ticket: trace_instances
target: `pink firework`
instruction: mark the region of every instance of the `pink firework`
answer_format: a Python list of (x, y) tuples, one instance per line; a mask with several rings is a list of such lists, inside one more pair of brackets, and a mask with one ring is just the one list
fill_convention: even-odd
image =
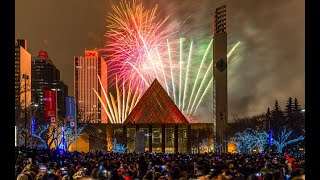
[(110, 75), (111, 85), (114, 84), (115, 76), (117, 75), (120, 81), (129, 82), (130, 78), (135, 86), (135, 87), (144, 91), (158, 75), (157, 72), (164, 70), (169, 63), (164, 63), (166, 58), (161, 57), (164, 51), (167, 51), (166, 46), (166, 40), (173, 32), (173, 28), (166, 25), (167, 17), (160, 19), (157, 18), (157, 5), (150, 10), (145, 9), (141, 2), (137, 3), (137, 0), (130, 1), (122, 0), (117, 6), (113, 5), (112, 8), (115, 13), (110, 13), (107, 19), (108, 25), (108, 30), (106, 33), (106, 39), (107, 37), (105, 48), (102, 50), (106, 52), (105, 60), (107, 59), (109, 75)]

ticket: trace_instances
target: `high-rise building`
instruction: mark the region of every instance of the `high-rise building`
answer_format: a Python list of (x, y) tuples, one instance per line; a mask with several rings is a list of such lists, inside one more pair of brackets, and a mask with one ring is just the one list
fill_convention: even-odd
[(15, 111), (16, 115), (15, 117), (17, 118), (21, 112), (21, 110), (25, 108), (26, 107), (24, 106), (29, 107), (31, 103), (31, 91), (30, 93), (31, 85), (31, 55), (27, 50), (27, 41), (22, 39), (17, 39), (15, 45)]
[(222, 153), (228, 153), (228, 143), (226, 142), (228, 139), (227, 135), (228, 113), (227, 87), (227, 44), (226, 21), (226, 5), (216, 8), (214, 19), (214, 39), (213, 54), (215, 67), (214, 68), (214, 80), (215, 86), (214, 84), (215, 90), (214, 94), (215, 102), (215, 113), (216, 123), (215, 140), (217, 145), (221, 145), (218, 151)]
[(66, 105), (65, 97), (68, 96), (68, 86), (62, 81), (58, 80), (51, 83), (51, 90), (53, 90), (57, 92), (57, 111), (59, 116), (61, 117), (65, 117), (66, 110), (65, 103)]
[(58, 116), (63, 117), (65, 116), (65, 96), (68, 96), (68, 87), (60, 79), (60, 71), (56, 67), (48, 56), (48, 53), (45, 51), (40, 51), (37, 57), (33, 57), (32, 60), (32, 103), (39, 106), (39, 117), (44, 120), (45, 116), (45, 103), (44, 90), (53, 90), (57, 91), (57, 106)]
[[(102, 89), (97, 76), (101, 77), (102, 86), (103, 86), (107, 95), (107, 74), (106, 63), (102, 57), (99, 54), (97, 50), (85, 50), (84, 56), (74, 57), (74, 93), (76, 100), (76, 104), (78, 115), (79, 115), (78, 122), (87, 123), (107, 123), (107, 116), (104, 111), (98, 98), (94, 91), (95, 89), (98, 93), (100, 97), (101, 95)], [(102, 97), (104, 101), (104, 96), (102, 96)]]

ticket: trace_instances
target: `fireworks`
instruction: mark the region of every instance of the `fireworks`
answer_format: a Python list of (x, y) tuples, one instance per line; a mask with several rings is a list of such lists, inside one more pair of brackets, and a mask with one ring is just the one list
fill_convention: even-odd
[[(159, 52), (155, 55), (152, 56), (153, 64), (160, 64), (154, 69), (141, 73), (141, 69), (145, 67), (136, 67), (132, 65), (137, 73), (138, 73), (140, 78), (148, 88), (153, 79), (157, 78), (160, 83), (165, 89), (171, 98), (183, 114), (189, 117), (193, 117), (197, 114), (197, 110), (205, 98), (209, 91), (213, 86), (213, 71), (212, 46), (213, 40), (201, 46), (206, 49), (203, 55), (200, 51), (201, 47), (199, 51), (194, 52), (193, 47), (193, 41), (190, 42), (189, 51), (184, 52), (183, 46), (184, 40), (181, 40), (179, 46), (180, 52), (177, 52), (171, 48), (169, 41), (167, 41), (167, 52), (161, 56)], [(239, 41), (226, 56), (230, 57), (235, 48), (239, 45)], [(121, 107), (120, 100), (121, 102), (121, 97), (117, 96), (118, 106), (113, 108), (117, 108)], [(172, 54), (180, 54), (175, 58), (170, 57)], [(188, 54), (186, 59), (182, 58), (183, 54)], [(161, 57), (168, 57), (168, 60), (165, 60)], [(132, 87), (142, 92), (137, 87)], [(117, 84), (117, 92), (119, 92)], [(154, 78), (147, 78), (152, 77)], [(123, 88), (124, 90), (124, 83)]]
[(127, 117), (136, 105), (140, 99), (142, 94), (138, 91), (136, 90), (132, 90), (131, 81), (129, 83), (129, 87), (127, 91), (123, 82), (122, 87), (122, 94), (120, 88), (116, 77), (116, 100), (114, 97), (110, 92), (108, 97), (105, 90), (103, 86), (102, 85), (100, 77), (98, 75), (98, 79), (104, 96), (106, 100), (106, 102), (104, 102), (98, 92), (94, 89), (93, 90), (97, 96), (102, 105), (103, 108), (106, 113), (108, 118), (110, 121), (110, 123), (123, 123)]
[[(197, 115), (197, 111), (204, 99), (214, 102), (213, 95), (207, 92), (213, 92), (213, 56), (212, 47), (213, 39), (208, 39), (211, 41), (198, 42), (181, 38), (174, 41), (169, 41), (169, 36), (173, 34), (173, 27), (166, 25), (168, 17), (161, 19), (157, 19), (157, 5), (150, 10), (145, 9), (141, 2), (139, 4), (134, 0), (131, 3), (125, 0), (122, 0), (118, 6), (112, 6), (114, 13), (110, 13), (107, 20), (109, 29), (106, 34), (107, 39), (105, 48), (103, 50), (107, 52), (106, 56), (110, 78), (110, 86), (115, 86), (116, 96), (113, 96), (110, 92), (109, 96), (104, 93), (107, 103), (103, 103), (103, 107), (112, 123), (122, 123), (126, 118), (145, 91), (156, 77), (180, 110), (189, 119), (194, 119)], [(231, 50), (227, 56), (229, 58), (240, 43), (239, 41)], [(96, 93), (100, 99), (102, 98)]]
[[(145, 9), (141, 2), (139, 3), (134, 0), (131, 3), (125, 0), (122, 0), (118, 6), (113, 5), (112, 7), (114, 14), (110, 13), (107, 20), (109, 29), (106, 34), (107, 39), (107, 43), (104, 50), (107, 54), (107, 61), (113, 85), (115, 84), (114, 78), (117, 74), (119, 81), (123, 81), (127, 84), (129, 79), (133, 80), (134, 85), (142, 91), (148, 87), (148, 81), (153, 81), (154, 77), (161, 67), (160, 64), (155, 64), (153, 57), (156, 57), (157, 51), (161, 51), (165, 45), (165, 41), (172, 32), (172, 27), (166, 26), (167, 16), (163, 19), (157, 19), (157, 5), (150, 10)], [(150, 75), (151, 70), (154, 74)]]

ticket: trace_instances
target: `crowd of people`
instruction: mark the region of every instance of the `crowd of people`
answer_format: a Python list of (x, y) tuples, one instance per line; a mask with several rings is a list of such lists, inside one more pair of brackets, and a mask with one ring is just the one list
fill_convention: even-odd
[(193, 154), (180, 153), (174, 154), (145, 152), (140, 154), (136, 153), (125, 153), (121, 154), (103, 151), (97, 151), (85, 153), (83, 152), (65, 152), (58, 150), (54, 150), (35, 148), (16, 147), (16, 180), (78, 180), (82, 179), (101, 180), (105, 179), (116, 180), (168, 180), (213, 179), (252, 180), (257, 179), (291, 180), (304, 179), (304, 154), (278, 154), (274, 153), (264, 154), (219, 154), (215, 153)]

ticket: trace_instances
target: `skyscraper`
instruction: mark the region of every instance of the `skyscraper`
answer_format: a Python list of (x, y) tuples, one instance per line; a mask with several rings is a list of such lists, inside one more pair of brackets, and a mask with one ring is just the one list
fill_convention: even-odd
[(16, 119), (19, 115), (20, 117), (21, 110), (25, 108), (26, 107), (24, 106), (29, 107), (31, 103), (31, 91), (30, 93), (31, 85), (31, 55), (27, 50), (27, 41), (22, 39), (17, 39), (15, 45), (15, 107)]
[(215, 138), (216, 140), (216, 144), (219, 145), (224, 144), (217, 150), (220, 152), (225, 154), (228, 150), (228, 143), (224, 143), (228, 139), (227, 135), (227, 131), (226, 129), (228, 121), (228, 111), (227, 88), (227, 44), (226, 21), (226, 5), (216, 8), (214, 19), (214, 44), (213, 48), (214, 62), (215, 65), (214, 70), (215, 103), (216, 109), (215, 108), (216, 126), (216, 134)]
[(85, 50), (84, 56), (74, 57), (74, 93), (76, 100), (76, 104), (78, 115), (79, 115), (78, 122), (87, 123), (87, 122), (92, 123), (107, 123), (107, 117), (104, 111), (102, 111), (101, 104), (97, 96), (92, 89), (95, 89), (99, 94), (101, 96), (102, 89), (97, 76), (101, 77), (102, 84), (105, 90), (107, 90), (107, 84), (106, 63), (102, 57), (99, 54), (97, 50)]
[(64, 117), (65, 113), (65, 96), (68, 96), (68, 89), (66, 85), (60, 80), (60, 71), (56, 67), (48, 56), (48, 53), (45, 51), (40, 51), (37, 57), (33, 57), (32, 60), (32, 103), (39, 106), (39, 118), (44, 120), (45, 104), (44, 90), (53, 90), (57, 91), (57, 106), (58, 116)]

